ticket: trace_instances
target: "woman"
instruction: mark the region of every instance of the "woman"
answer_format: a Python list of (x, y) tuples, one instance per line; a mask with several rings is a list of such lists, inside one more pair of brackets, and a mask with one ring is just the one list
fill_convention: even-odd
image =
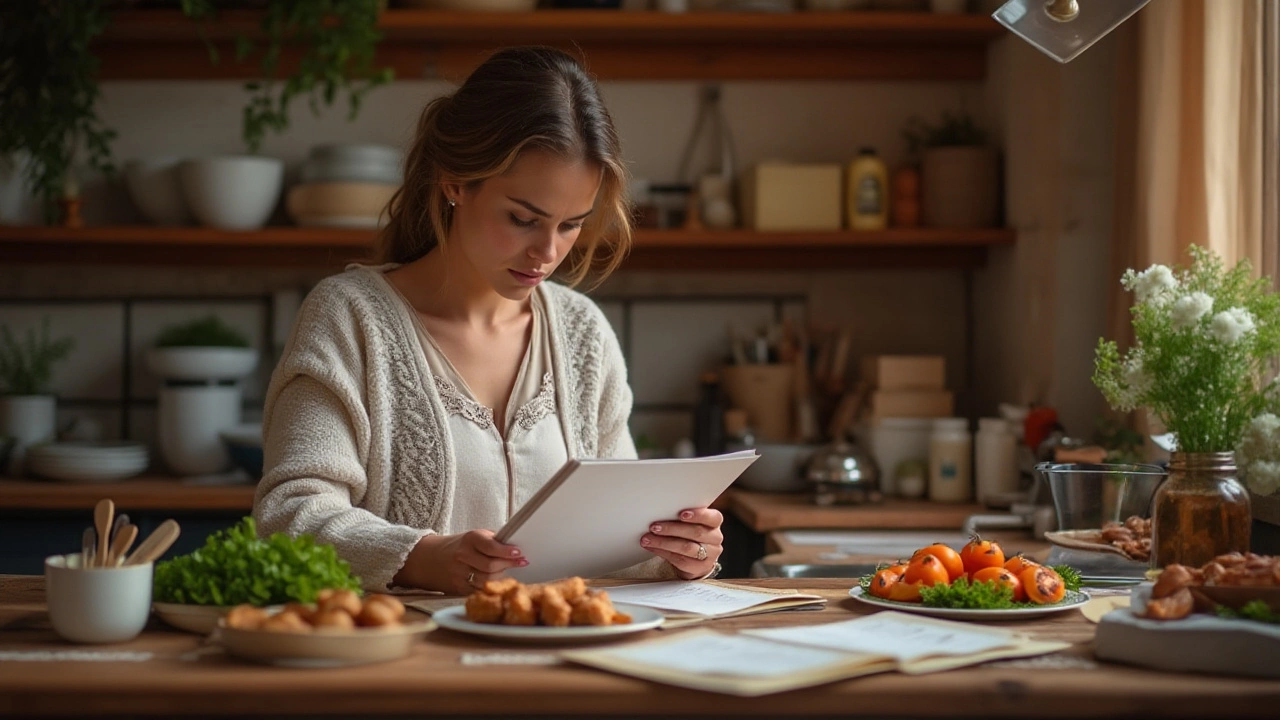
[[(307, 298), (268, 390), (264, 418), (266, 465), (253, 508), (261, 532), (307, 533), (335, 548), (372, 591), (404, 586), (462, 594), (511, 568), (528, 565), (519, 548), (497, 542), (493, 533), (571, 457), (634, 458), (635, 449), (626, 427), (632, 400), (618, 341), (596, 304), (572, 289), (546, 281), (568, 257), (566, 278), (577, 284), (596, 265), (606, 274), (617, 266), (631, 241), (619, 138), (594, 82), (571, 56), (543, 47), (501, 50), (479, 67), (453, 95), (433, 100), (423, 111), (406, 165), (405, 182), (390, 204), (388, 224), (379, 238), (382, 265), (353, 268), (321, 282)], [(708, 508), (689, 508), (677, 518), (659, 518), (637, 542), (657, 557), (627, 571), (631, 576), (699, 578), (713, 574), (722, 549), (721, 514)]]

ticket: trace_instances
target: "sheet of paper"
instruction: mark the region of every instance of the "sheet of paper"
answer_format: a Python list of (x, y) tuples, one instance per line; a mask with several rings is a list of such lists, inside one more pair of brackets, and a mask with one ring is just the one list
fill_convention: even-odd
[(931, 656), (958, 656), (987, 651), (1013, 644), (1012, 636), (1002, 631), (980, 630), (964, 623), (944, 621), (894, 612), (881, 612), (853, 620), (801, 627), (743, 630), (743, 634), (784, 642), (846, 651), (888, 656), (904, 662)]
[(818, 648), (790, 645), (742, 635), (725, 635), (711, 633), (663, 642), (633, 644), (608, 651), (609, 655), (619, 659), (661, 667), (678, 672), (749, 677), (771, 677), (806, 671), (851, 660), (850, 655)]
[(789, 596), (761, 593), (696, 582), (673, 581), (631, 585), (606, 588), (611, 600), (661, 609), (710, 616), (739, 611)]

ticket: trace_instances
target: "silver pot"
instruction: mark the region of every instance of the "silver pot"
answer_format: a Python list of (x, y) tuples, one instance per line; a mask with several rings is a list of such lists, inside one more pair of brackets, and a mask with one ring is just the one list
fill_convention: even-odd
[(806, 479), (813, 485), (815, 503), (819, 505), (875, 503), (883, 499), (879, 489), (879, 468), (870, 454), (854, 441), (839, 440), (815, 451), (806, 465)]

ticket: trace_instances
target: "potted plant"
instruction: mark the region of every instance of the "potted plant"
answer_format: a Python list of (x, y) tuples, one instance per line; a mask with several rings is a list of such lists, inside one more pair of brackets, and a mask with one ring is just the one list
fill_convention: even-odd
[[(261, 57), (261, 78), (244, 84), (250, 98), (243, 111), (242, 136), (250, 154), (208, 157), (184, 161), (178, 170), (184, 195), (192, 213), (202, 224), (232, 230), (256, 229), (266, 224), (276, 206), (283, 184), (283, 162), (257, 154), (269, 132), (282, 132), (288, 127), (290, 106), (295, 99), (305, 98), (313, 113), (332, 105), (340, 92), (348, 94), (349, 120), (357, 116), (362, 99), (370, 90), (391, 80), (391, 69), (373, 70), (374, 51), (381, 36), (376, 25), (383, 3), (378, 0), (264, 0), (259, 36), (238, 35), (235, 56), (240, 63), (255, 55)], [(201, 24), (217, 16), (214, 0), (181, 0), (183, 14)], [(287, 48), (301, 49), (296, 70), (289, 74), (281, 74), (281, 60)], [(212, 63), (221, 61), (217, 47), (206, 41)]]
[(1247, 485), (1258, 496), (1273, 496), (1280, 487), (1280, 425), (1280, 388), (1271, 371), (1280, 355), (1280, 299), (1267, 278), (1254, 278), (1247, 260), (1226, 271), (1221, 260), (1209, 250), (1191, 246), (1191, 266), (1179, 269), (1157, 264), (1141, 272), (1127, 270), (1121, 282), (1136, 295), (1132, 313), (1135, 343), (1122, 355), (1114, 341), (1099, 340), (1093, 380), (1116, 410), (1148, 409), (1177, 438), (1167, 478), (1153, 497), (1153, 562), (1160, 567), (1175, 563), (1198, 568), (1224, 552), (1249, 552), (1252, 515)]
[(0, 156), (10, 168), (19, 168), (27, 186), (41, 203), (46, 223), (58, 222), (65, 197), (79, 195), (74, 175), (78, 154), (83, 152), (89, 166), (106, 173), (113, 172), (110, 144), (116, 134), (102, 123), (96, 112), (100, 93), (97, 76), (100, 63), (90, 50), (90, 43), (106, 26), (106, 17), (101, 0), (47, 0), (40, 2), (0, 2), (0, 67)]
[(998, 154), (987, 143), (986, 134), (969, 114), (944, 112), (939, 122), (932, 125), (914, 117), (904, 130), (911, 155), (921, 159), (921, 208), (925, 226), (968, 228), (997, 226), (999, 206)]
[(33, 329), (28, 329), (24, 342), (20, 342), (7, 326), (0, 327), (0, 435), (12, 438), (6, 471), (12, 475), (22, 475), (26, 447), (34, 444), (54, 440), (56, 426), (56, 398), (50, 389), (53, 365), (66, 358), (74, 346), (73, 338), (50, 339), (50, 321), (46, 317), (39, 334)]
[(242, 388), (238, 382), (256, 370), (259, 355), (244, 335), (213, 314), (165, 329), (147, 356), (148, 366), (162, 381), (158, 411), (160, 452), (170, 469), (184, 475), (224, 472), (231, 467), (231, 459), (220, 434), (239, 425), (242, 417)]

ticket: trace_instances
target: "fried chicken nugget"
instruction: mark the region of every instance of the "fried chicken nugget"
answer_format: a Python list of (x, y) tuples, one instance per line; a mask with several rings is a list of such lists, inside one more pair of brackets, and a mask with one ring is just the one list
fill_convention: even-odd
[(548, 588), (555, 589), (565, 601), (572, 604), (587, 593), (585, 582), (581, 577), (576, 576), (549, 583), (543, 585), (544, 588)]
[(531, 597), (522, 585), (509, 593), (503, 598), (504, 612), (502, 620), (503, 624), (518, 626), (529, 626), (536, 625), (538, 621), (538, 615)]
[(606, 592), (599, 591), (592, 593), (585, 594), (572, 603), (571, 624), (576, 625), (605, 626), (611, 624), (615, 611)]
[(500, 623), (504, 616), (504, 604), (502, 595), (478, 591), (468, 596), (465, 602), (465, 613), (468, 620), (479, 623)]
[(519, 587), (520, 583), (513, 578), (502, 578), (500, 579), (486, 581), (481, 588), (483, 592), (500, 596), (503, 596)]
[(549, 586), (539, 587), (541, 598), (539, 615), (543, 625), (555, 627), (565, 627), (570, 625), (572, 610), (570, 603), (563, 597), (557, 588)]

